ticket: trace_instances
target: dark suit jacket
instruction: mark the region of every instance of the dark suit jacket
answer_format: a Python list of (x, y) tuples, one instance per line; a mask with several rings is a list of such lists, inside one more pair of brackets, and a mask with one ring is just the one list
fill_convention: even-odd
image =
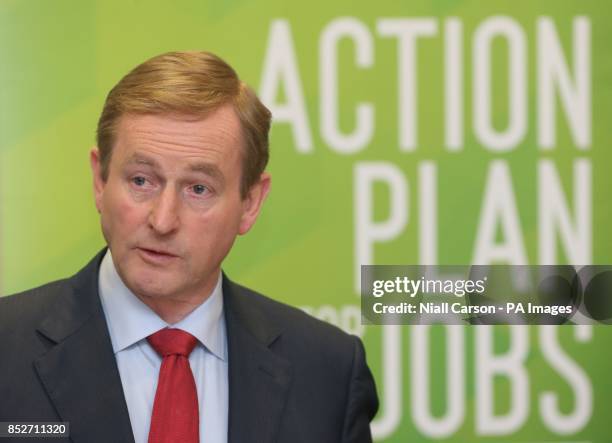
[[(365, 361), (364, 350), (360, 340), (301, 312), (233, 283), (224, 276), (223, 282), (224, 304), (228, 337), (229, 371), (228, 443), (272, 442), (303, 443), (348, 442), (371, 442), (369, 423), (378, 407), (374, 381)], [(70, 423), (70, 440), (76, 443), (106, 443), (133, 442), (132, 432), (119, 374), (98, 292), (98, 272), (103, 250), (75, 276), (12, 296), (0, 298), (0, 421), (65, 421)]]

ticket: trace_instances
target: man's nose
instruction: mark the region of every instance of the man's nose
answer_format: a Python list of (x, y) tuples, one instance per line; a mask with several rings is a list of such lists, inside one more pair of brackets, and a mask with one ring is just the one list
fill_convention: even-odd
[(167, 186), (158, 196), (153, 203), (149, 216), (149, 224), (153, 230), (162, 235), (170, 234), (178, 228), (179, 224), (179, 209), (180, 199), (176, 194), (172, 187)]

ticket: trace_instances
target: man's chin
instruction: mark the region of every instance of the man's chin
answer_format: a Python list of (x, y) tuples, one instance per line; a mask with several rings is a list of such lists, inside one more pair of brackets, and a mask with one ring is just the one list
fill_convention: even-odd
[(126, 285), (137, 297), (144, 301), (146, 299), (169, 299), (179, 292), (179, 288), (174, 284), (173, 279), (166, 279), (163, 271), (155, 272), (148, 270), (143, 270), (137, 269), (132, 276), (127, 277)]
[(174, 298), (176, 293), (177, 295), (177, 290), (170, 288), (166, 286), (160, 286), (159, 284), (153, 285), (147, 284), (137, 283), (133, 285), (132, 292), (140, 299), (144, 302), (151, 301), (157, 301), (170, 300)]

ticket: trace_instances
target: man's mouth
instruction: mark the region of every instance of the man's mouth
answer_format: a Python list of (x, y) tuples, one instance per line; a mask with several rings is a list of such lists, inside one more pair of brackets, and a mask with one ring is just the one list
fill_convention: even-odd
[(178, 257), (177, 255), (161, 249), (157, 249), (138, 247), (137, 249), (140, 253), (140, 255), (145, 261), (156, 264), (164, 263)]
[(146, 252), (152, 253), (154, 254), (172, 256), (176, 256), (176, 254), (173, 254), (167, 251), (159, 249), (143, 248), (139, 248)]

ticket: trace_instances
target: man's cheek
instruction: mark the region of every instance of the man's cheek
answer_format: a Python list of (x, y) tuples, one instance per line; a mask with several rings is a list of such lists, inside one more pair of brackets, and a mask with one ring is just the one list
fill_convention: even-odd
[(120, 200), (114, 206), (116, 210), (115, 210), (113, 215), (116, 221), (116, 224), (128, 229), (134, 228), (146, 222), (147, 212), (145, 206), (136, 204), (128, 199)]

